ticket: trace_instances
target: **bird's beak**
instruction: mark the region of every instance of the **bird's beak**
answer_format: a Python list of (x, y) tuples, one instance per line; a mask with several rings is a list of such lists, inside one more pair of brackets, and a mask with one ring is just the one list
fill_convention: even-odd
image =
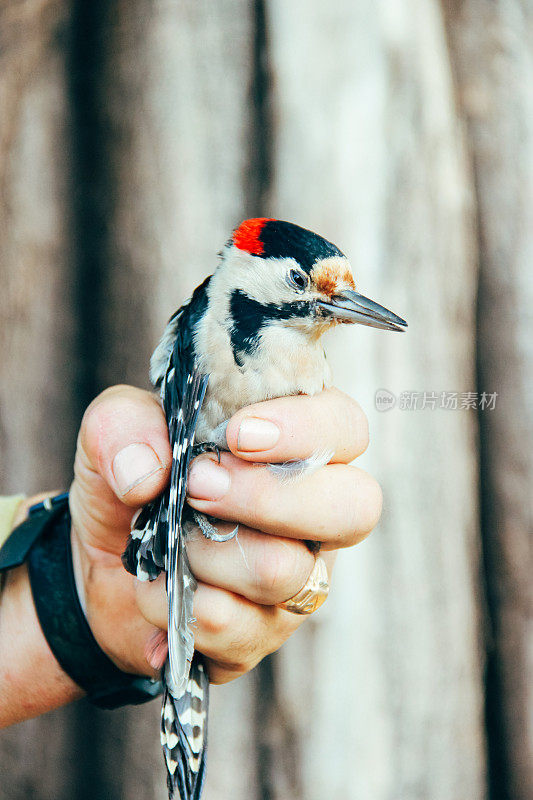
[(407, 322), (389, 310), (370, 299), (352, 290), (344, 290), (327, 301), (317, 300), (318, 306), (325, 315), (344, 323), (356, 323), (381, 329), (401, 332), (407, 327)]

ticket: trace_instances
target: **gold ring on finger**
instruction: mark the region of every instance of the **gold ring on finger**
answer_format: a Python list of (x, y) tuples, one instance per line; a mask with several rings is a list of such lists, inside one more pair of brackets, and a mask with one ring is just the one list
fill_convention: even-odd
[(308, 615), (313, 613), (324, 603), (327, 598), (329, 591), (328, 575), (326, 565), (322, 557), (317, 555), (314, 566), (305, 584), (294, 596), (283, 602), (278, 604), (279, 607), (292, 613), (303, 615)]

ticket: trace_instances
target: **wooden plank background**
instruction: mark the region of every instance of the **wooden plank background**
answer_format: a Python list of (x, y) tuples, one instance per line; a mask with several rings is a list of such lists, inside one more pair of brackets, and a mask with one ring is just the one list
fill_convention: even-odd
[[(372, 538), (339, 559), (330, 600), (283, 649), (244, 679), (213, 690), (207, 800), (317, 800), (328, 796), (359, 800), (525, 800), (533, 794), (533, 669), (531, 657), (532, 299), (533, 4), (528, 0), (342, 0), (327, 4), (314, 0), (108, 0), (5, 0), (0, 6), (0, 463), (2, 492), (54, 489), (69, 485), (75, 437), (83, 409), (100, 389), (117, 381), (146, 386), (148, 357), (167, 318), (215, 263), (215, 254), (239, 219), (260, 213), (290, 219), (325, 234), (350, 255), (361, 289), (408, 318), (410, 331), (402, 337), (351, 329), (333, 335), (327, 345), (338, 385), (358, 398), (370, 417), (371, 447), (360, 462), (378, 477), (386, 493), (383, 519)], [(158, 706), (101, 713), (82, 702), (0, 733), (0, 800), (162, 799), (166, 796), (158, 740)], [(401, 409), (401, 392), (499, 392), (495, 411)], [(399, 403), (386, 414), (374, 408), (376, 389), (392, 391)]]

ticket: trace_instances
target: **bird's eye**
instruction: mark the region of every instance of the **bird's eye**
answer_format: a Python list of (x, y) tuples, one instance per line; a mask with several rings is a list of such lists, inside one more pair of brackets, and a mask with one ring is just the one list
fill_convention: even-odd
[(308, 281), (307, 276), (295, 269), (291, 269), (288, 275), (289, 283), (295, 288), (300, 291), (303, 291), (307, 286)]

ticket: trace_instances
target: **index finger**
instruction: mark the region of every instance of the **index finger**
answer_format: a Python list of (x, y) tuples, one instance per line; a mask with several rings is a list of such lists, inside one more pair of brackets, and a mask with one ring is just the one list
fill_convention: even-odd
[(318, 451), (333, 452), (332, 462), (348, 463), (365, 451), (369, 442), (367, 418), (358, 403), (351, 397), (334, 387), (313, 396), (288, 396), (250, 405), (237, 412), (228, 423), (226, 434), (228, 446), (233, 453), (243, 459), (256, 462), (279, 463), (294, 459), (304, 459)]

